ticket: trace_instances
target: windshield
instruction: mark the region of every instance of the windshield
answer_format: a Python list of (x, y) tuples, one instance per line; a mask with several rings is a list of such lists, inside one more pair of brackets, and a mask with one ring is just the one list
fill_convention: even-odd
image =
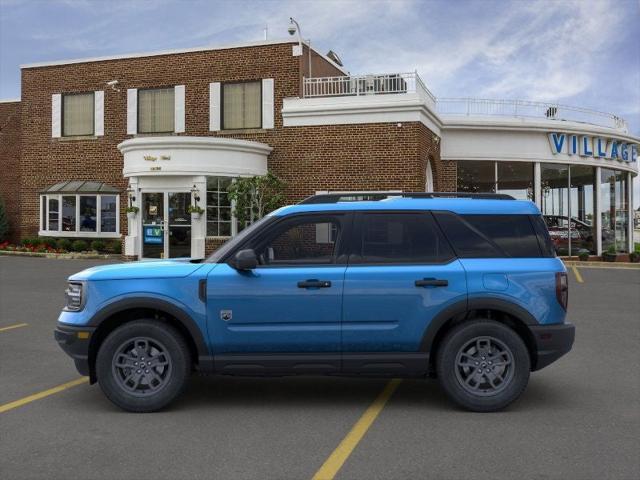
[(272, 217), (266, 216), (247, 227), (234, 237), (230, 239), (215, 251), (207, 258), (206, 263), (217, 263), (238, 245), (243, 242), (246, 238), (263, 225), (269, 221)]

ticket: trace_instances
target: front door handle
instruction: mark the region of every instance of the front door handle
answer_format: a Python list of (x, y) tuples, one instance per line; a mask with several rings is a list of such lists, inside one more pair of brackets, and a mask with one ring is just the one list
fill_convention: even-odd
[(448, 286), (448, 280), (431, 278), (426, 278), (415, 281), (415, 287), (444, 287)]
[(297, 284), (298, 288), (327, 288), (331, 287), (331, 282), (329, 281), (325, 281), (314, 279), (308, 279), (310, 280), (303, 281), (299, 281)]

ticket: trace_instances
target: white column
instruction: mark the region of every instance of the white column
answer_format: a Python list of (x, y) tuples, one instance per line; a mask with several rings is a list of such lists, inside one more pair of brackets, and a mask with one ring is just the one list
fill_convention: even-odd
[(174, 87), (174, 127), (175, 133), (181, 133), (185, 132), (185, 85), (178, 85)]
[(539, 208), (542, 209), (542, 201), (541, 178), (541, 167), (540, 162), (534, 162), (534, 201)]
[(633, 177), (631, 172), (627, 172), (627, 184), (628, 188), (627, 195), (628, 196), (627, 200), (628, 230), (628, 252), (630, 253), (634, 251), (634, 243), (633, 238), (634, 230), (633, 226), (634, 222), (633, 197)]
[(219, 131), (221, 128), (221, 84), (218, 82), (214, 82), (209, 84), (209, 131)]
[(595, 215), (596, 235), (596, 251), (597, 255), (602, 255), (602, 232), (601, 209), (600, 187), (601, 177), (601, 167), (596, 167), (596, 178), (594, 188)]
[(137, 89), (127, 89), (127, 134), (133, 135), (137, 134)]
[(104, 136), (104, 91), (94, 91), (94, 136)]
[[(133, 206), (136, 206), (140, 209), (136, 215), (130, 219), (127, 214), (128, 219), (127, 230), (127, 234), (125, 237), (125, 249), (124, 254), (128, 256), (140, 256), (142, 252), (140, 229), (142, 212), (141, 205), (141, 194), (139, 190), (138, 177), (131, 177), (129, 180), (129, 188), (134, 191), (135, 201), (131, 202)], [(127, 197), (127, 205), (129, 204), (129, 200)]]
[(194, 259), (200, 259), (204, 258), (205, 254), (206, 222), (206, 176), (194, 176), (192, 185), (194, 185), (198, 191), (198, 195), (200, 198), (198, 205), (202, 207), (205, 211), (198, 219), (191, 218), (191, 257)]
[(61, 113), (62, 111), (62, 94), (52, 94), (52, 119), (52, 137), (57, 138), (61, 137), (62, 125)]

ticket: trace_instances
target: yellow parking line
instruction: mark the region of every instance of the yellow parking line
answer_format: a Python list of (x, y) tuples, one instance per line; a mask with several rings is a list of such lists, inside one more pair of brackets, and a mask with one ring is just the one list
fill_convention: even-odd
[(584, 283), (584, 281), (580, 273), (575, 265), (573, 265), (572, 268), (573, 271), (577, 281), (580, 283)]
[(6, 404), (0, 405), (0, 414), (25, 405), (32, 402), (52, 395), (81, 384), (88, 382), (89, 378), (87, 377), (82, 377), (77, 379), (52, 388)]
[(368, 408), (333, 452), (316, 473), (312, 480), (332, 480), (371, 426), (401, 382), (401, 379), (393, 379), (388, 383), (380, 394)]
[(12, 325), (9, 326), (0, 328), (0, 332), (1, 332), (13, 329), (24, 327), (28, 325), (27, 323), (22, 323), (18, 324)]

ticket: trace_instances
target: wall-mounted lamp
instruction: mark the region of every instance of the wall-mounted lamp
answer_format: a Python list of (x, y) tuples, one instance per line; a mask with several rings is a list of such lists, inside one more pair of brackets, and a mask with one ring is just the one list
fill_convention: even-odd
[(133, 202), (135, 202), (136, 199), (135, 195), (135, 191), (133, 188), (129, 187), (126, 191), (128, 195), (129, 202), (129, 206), (132, 206)]
[(195, 184), (194, 184), (191, 190), (191, 193), (194, 200), (195, 204), (200, 201), (199, 191)]

